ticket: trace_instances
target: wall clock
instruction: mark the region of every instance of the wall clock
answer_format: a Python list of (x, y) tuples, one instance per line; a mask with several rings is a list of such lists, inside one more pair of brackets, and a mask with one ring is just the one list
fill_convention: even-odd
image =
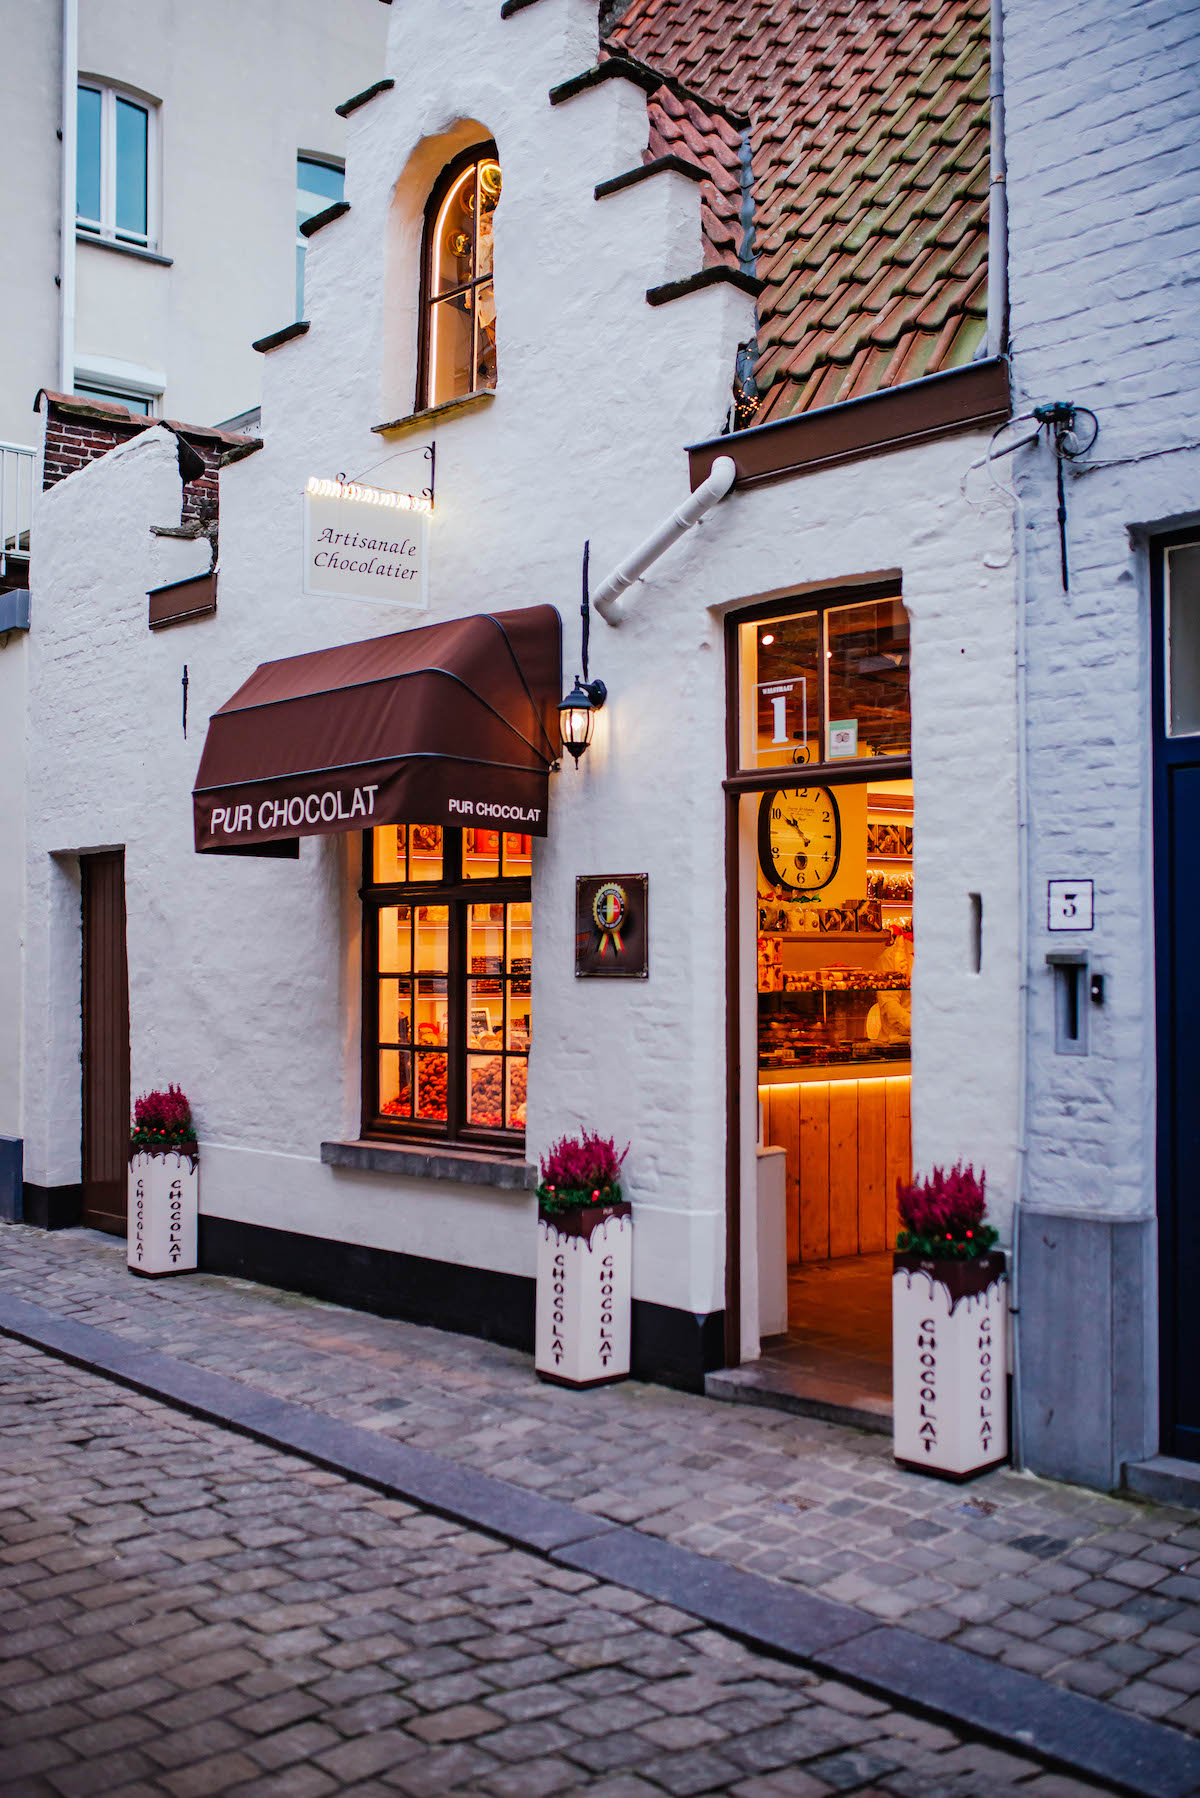
[(758, 844), (761, 869), (770, 886), (792, 893), (813, 893), (827, 886), (836, 875), (841, 857), (841, 818), (833, 792), (825, 787), (776, 788), (763, 794), (759, 814)]

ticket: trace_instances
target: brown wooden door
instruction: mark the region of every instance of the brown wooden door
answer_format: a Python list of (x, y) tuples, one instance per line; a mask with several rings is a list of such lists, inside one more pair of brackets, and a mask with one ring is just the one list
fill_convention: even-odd
[(126, 1233), (126, 1190), (130, 1110), (129, 1015), (123, 849), (82, 857), (82, 1153), (83, 1223), (116, 1234)]

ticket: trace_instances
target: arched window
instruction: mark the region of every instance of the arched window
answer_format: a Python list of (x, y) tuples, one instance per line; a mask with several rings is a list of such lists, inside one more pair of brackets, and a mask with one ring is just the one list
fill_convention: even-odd
[(501, 190), (501, 172), (493, 144), (472, 148), (447, 167), (432, 194), (426, 216), (421, 374), (418, 406), (432, 407), (496, 385), (496, 314), (492, 274), (493, 221)]

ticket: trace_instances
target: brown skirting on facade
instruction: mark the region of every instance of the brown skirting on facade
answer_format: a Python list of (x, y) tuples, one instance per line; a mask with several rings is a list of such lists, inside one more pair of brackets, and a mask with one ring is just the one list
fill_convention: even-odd
[(738, 470), (734, 486), (742, 489), (819, 468), (833, 466), (971, 429), (984, 429), (1002, 424), (1011, 414), (1008, 365), (1003, 357), (932, 375), (921, 380), (688, 446), (692, 490), (707, 478), (717, 457), (732, 457)]

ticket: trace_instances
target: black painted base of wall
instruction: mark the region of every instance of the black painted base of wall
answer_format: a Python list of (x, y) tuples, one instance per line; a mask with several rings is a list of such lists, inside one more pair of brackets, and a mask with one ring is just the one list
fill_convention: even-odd
[(0, 1136), (0, 1222), (22, 1222), (23, 1156), (23, 1139)]
[(24, 1223), (51, 1230), (78, 1226), (82, 1220), (82, 1184), (39, 1186), (25, 1181), (22, 1194), (22, 1219)]
[[(222, 1218), (199, 1217), (199, 1265), (202, 1271), (238, 1276), (380, 1315), (478, 1337), (531, 1353), (534, 1347), (535, 1281), (531, 1278), (436, 1261), (393, 1251), (308, 1236)], [(637, 1378), (702, 1394), (705, 1373), (723, 1365), (724, 1313), (697, 1315), (635, 1299), (632, 1314), (632, 1373)]]

